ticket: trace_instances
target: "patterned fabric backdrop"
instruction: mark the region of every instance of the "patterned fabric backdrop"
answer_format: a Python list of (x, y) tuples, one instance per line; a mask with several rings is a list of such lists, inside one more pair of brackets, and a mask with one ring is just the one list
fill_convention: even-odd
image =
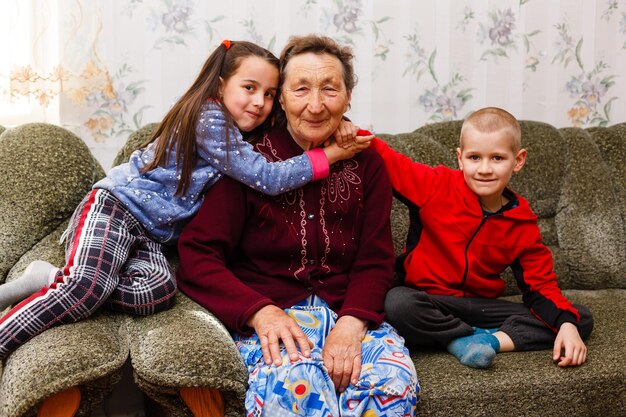
[(473, 110), (486, 105), (503, 106), (519, 118), (543, 121), (558, 126), (597, 126), (626, 121), (626, 0), (267, 0), (263, 1), (239, 0), (0, 0), (0, 74), (0, 124), (9, 126), (29, 121), (45, 121), (65, 126), (83, 138), (106, 169), (130, 132), (149, 122), (158, 122), (175, 99), (187, 89), (206, 57), (224, 38), (255, 41), (278, 54), (291, 34), (324, 33), (354, 48), (359, 82), (354, 93), (349, 117), (360, 125), (382, 133), (407, 132), (427, 123), (462, 118)]

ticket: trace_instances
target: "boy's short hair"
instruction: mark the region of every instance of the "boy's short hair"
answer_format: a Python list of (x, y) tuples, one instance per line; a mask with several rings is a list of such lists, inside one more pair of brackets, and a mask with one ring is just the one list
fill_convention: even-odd
[(514, 152), (521, 150), (521, 128), (519, 123), (515, 117), (508, 112), (500, 108), (494, 107), (485, 107), (470, 114), (464, 121), (461, 129), (460, 140), (460, 145), (462, 149), (462, 139), (464, 135), (464, 131), (469, 127), (473, 128), (482, 133), (490, 133), (503, 130), (510, 136)]

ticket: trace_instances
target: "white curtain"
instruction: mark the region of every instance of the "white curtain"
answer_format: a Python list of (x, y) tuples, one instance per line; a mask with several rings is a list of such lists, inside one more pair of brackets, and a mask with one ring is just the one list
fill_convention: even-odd
[(0, 32), (8, 42), (0, 43), (0, 124), (9, 125), (37, 120), (58, 123), (78, 133), (106, 168), (131, 131), (146, 123), (159, 121), (171, 104), (186, 90), (205, 59), (223, 38), (254, 41), (278, 54), (289, 36), (314, 32), (325, 34), (354, 47), (359, 82), (354, 92), (349, 118), (378, 133), (406, 132), (436, 121), (458, 119), (487, 104), (506, 108), (519, 118), (546, 122), (558, 126), (601, 126), (626, 121), (626, 0), (288, 0), (245, 1), (153, 0), (0, 0)]

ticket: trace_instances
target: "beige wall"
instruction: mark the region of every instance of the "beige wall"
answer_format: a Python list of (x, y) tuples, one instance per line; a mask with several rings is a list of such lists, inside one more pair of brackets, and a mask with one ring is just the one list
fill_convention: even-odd
[(519, 118), (545, 121), (558, 127), (612, 124), (626, 120), (626, 0), (497, 0), (488, 1), (466, 0), (275, 0), (271, 1), (127, 0), (0, 0), (0, 37), (11, 41), (0, 45), (0, 124), (47, 121), (68, 127), (84, 139), (107, 169), (129, 132), (146, 123), (158, 121), (171, 104), (186, 89), (210, 52), (223, 38), (252, 40), (278, 53), (290, 35), (319, 31), (354, 47), (359, 82), (354, 93), (350, 118), (373, 131), (393, 133), (413, 130), (426, 123), (462, 118), (470, 111), (486, 105), (503, 106)]

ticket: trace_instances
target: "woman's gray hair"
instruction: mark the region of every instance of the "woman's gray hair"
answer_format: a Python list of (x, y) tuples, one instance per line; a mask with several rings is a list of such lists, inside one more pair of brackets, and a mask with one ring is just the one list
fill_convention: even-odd
[(357, 82), (357, 78), (354, 72), (353, 63), (354, 56), (351, 48), (347, 46), (341, 46), (336, 41), (331, 38), (314, 34), (300, 36), (294, 36), (290, 38), (287, 44), (283, 49), (280, 56), (280, 73), (279, 90), (281, 90), (285, 77), (285, 69), (290, 59), (294, 56), (306, 53), (327, 54), (337, 57), (342, 64), (344, 84), (349, 94), (351, 93)]

